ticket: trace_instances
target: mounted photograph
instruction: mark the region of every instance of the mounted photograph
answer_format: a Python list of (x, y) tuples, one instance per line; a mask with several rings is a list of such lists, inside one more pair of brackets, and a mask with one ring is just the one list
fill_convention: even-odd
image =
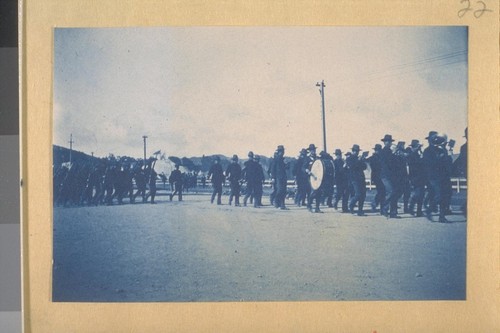
[(466, 300), (468, 83), (468, 26), (292, 26), (258, 27), (201, 26), (195, 27), (61, 28), (53, 29), (52, 172), (52, 302), (210, 302), (393, 301)]

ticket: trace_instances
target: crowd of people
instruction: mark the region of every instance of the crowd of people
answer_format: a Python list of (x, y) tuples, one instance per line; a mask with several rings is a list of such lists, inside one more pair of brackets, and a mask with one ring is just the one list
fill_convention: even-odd
[[(250, 151), (247, 159), (241, 166), (237, 155), (233, 155), (231, 162), (224, 171), (219, 156), (215, 157), (206, 177), (202, 174), (202, 186), (209, 180), (212, 186), (211, 203), (222, 205), (223, 185), (229, 181), (229, 205), (247, 206), (249, 202), (256, 208), (263, 206), (262, 199), (266, 177), (271, 180), (272, 191), (269, 195), (271, 206), (287, 211), (286, 198), (290, 196), (287, 171), (292, 171), (295, 183), (293, 194), (294, 204), (300, 207), (304, 206), (314, 213), (321, 213), (321, 206), (331, 207), (342, 212), (365, 216), (366, 183), (365, 171), (369, 165), (371, 172), (371, 182), (375, 187), (376, 193), (370, 207), (372, 212), (377, 212), (389, 218), (398, 218), (398, 202), (402, 201), (403, 212), (418, 217), (426, 215), (431, 220), (433, 212), (439, 212), (439, 222), (447, 222), (446, 215), (450, 213), (450, 205), (452, 192), (451, 177), (457, 174), (466, 176), (467, 158), (467, 142), (461, 147), (459, 157), (453, 162), (451, 155), (455, 140), (448, 140), (446, 136), (431, 130), (426, 138), (428, 142), (426, 148), (416, 139), (407, 146), (401, 141), (396, 144), (391, 134), (387, 134), (372, 148), (373, 152), (370, 157), (369, 151), (362, 151), (359, 145), (354, 144), (349, 152), (344, 153), (336, 148), (333, 157), (323, 150), (317, 155), (317, 147), (313, 144), (301, 150), (294, 164), (285, 162), (285, 147), (281, 144), (277, 148), (265, 173), (259, 157)], [(54, 169), (54, 203), (61, 206), (76, 205), (102, 205), (123, 204), (125, 198), (130, 203), (143, 202), (156, 203), (157, 179), (170, 183), (170, 202), (176, 195), (181, 202), (182, 195), (188, 188), (197, 186), (197, 174), (193, 172), (182, 173), (178, 163), (169, 176), (162, 174), (158, 175), (155, 169), (156, 158), (143, 161), (133, 161), (110, 159), (100, 159), (82, 163), (74, 163)], [(321, 163), (320, 181), (313, 171), (313, 163)], [(466, 213), (465, 202), (461, 209)]]
[[(296, 187), (294, 202), (297, 206), (306, 206), (312, 213), (321, 213), (320, 205), (324, 205), (336, 209), (341, 201), (341, 212), (365, 216), (364, 206), (366, 197), (366, 186), (365, 171), (369, 164), (371, 172), (371, 182), (376, 186), (376, 194), (371, 204), (371, 210), (392, 219), (398, 218), (398, 203), (402, 198), (403, 212), (418, 217), (425, 216), (432, 221), (432, 212), (439, 212), (439, 222), (447, 223), (446, 215), (452, 214), (450, 208), (452, 192), (451, 178), (453, 174), (467, 175), (467, 142), (461, 147), (459, 156), (454, 162), (451, 156), (455, 140), (448, 140), (446, 136), (431, 130), (426, 138), (428, 145), (423, 151), (423, 145), (415, 138), (406, 148), (404, 142), (396, 142), (389, 133), (381, 139), (381, 144), (376, 144), (370, 157), (368, 151), (361, 153), (360, 145), (354, 144), (349, 152), (343, 154), (340, 149), (336, 149), (333, 157), (323, 150), (317, 155), (317, 147), (313, 144), (301, 150), (293, 169)], [(238, 207), (242, 183), (247, 184), (243, 203), (246, 207), (248, 197), (254, 197), (254, 208), (262, 205), (263, 182), (265, 178), (263, 168), (251, 151), (242, 169), (238, 162), (238, 157), (234, 155), (231, 163), (224, 173), (217, 159), (209, 171), (208, 178), (212, 180), (213, 190), (211, 202), (217, 197), (217, 204), (221, 205), (222, 185), (226, 176), (230, 183), (229, 206), (233, 200)], [(275, 151), (268, 173), (272, 183), (271, 205), (286, 211), (285, 199), (287, 195), (287, 168), (291, 167), (284, 160), (285, 147), (280, 144)], [(318, 186), (311, 186), (311, 177), (318, 178), (312, 171), (313, 163), (321, 161), (321, 181)], [(466, 213), (465, 201), (461, 208)], [(467, 138), (467, 128), (463, 137)]]
[(68, 165), (63, 165), (53, 169), (54, 204), (58, 206), (111, 205), (115, 202), (122, 205), (126, 197), (130, 203), (135, 203), (138, 198), (143, 202), (155, 203), (157, 173), (154, 168), (156, 159), (138, 162), (125, 160), (117, 160), (113, 158), (104, 158), (85, 162), (74, 162)]

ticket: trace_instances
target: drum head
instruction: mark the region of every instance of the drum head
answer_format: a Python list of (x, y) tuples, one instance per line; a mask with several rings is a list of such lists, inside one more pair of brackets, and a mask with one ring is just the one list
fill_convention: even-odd
[(311, 173), (309, 177), (310, 183), (312, 189), (315, 190), (319, 189), (322, 183), (324, 173), (324, 169), (322, 161), (318, 159), (314, 161), (311, 167)]

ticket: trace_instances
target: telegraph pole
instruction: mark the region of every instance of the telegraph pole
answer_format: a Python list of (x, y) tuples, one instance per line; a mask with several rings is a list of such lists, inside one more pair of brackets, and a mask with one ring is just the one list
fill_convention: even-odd
[(72, 138), (72, 134), (70, 134), (70, 142), (69, 140), (70, 146), (70, 150), (69, 159), (70, 165), (72, 161), (72, 145), (74, 142)]
[(323, 135), (323, 150), (326, 154), (327, 150), (326, 139), (326, 132), (325, 113), (325, 109), (324, 90), (325, 85), (323, 79), (320, 84), (319, 82), (315, 85), (319, 87), (320, 87), (320, 92), (322, 100), (322, 115)]
[(143, 138), (142, 136), (144, 143), (144, 165), (146, 165), (146, 139), (149, 138), (145, 135), (143, 135)]

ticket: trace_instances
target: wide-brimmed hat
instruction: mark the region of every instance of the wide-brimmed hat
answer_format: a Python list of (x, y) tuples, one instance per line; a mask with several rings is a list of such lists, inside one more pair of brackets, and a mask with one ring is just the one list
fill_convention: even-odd
[(392, 135), (388, 134), (386, 134), (383, 139), (381, 139), (382, 142), (386, 142), (388, 141), (392, 142), (394, 141), (392, 137)]
[(420, 144), (419, 140), (415, 139), (414, 139), (410, 142), (412, 143), (408, 146), (415, 148), (421, 147), (423, 145), (421, 144)]
[(428, 139), (433, 137), (439, 133), (436, 131), (430, 131), (427, 137), (424, 138), (427, 139)]
[(382, 149), (382, 146), (379, 144), (375, 144), (375, 148), (374, 146), (373, 150), (377, 151)]
[(314, 144), (310, 144), (308, 148), (309, 151), (314, 150), (318, 149), (317, 148)]
[(341, 149), (335, 149), (335, 150), (334, 154), (337, 155), (342, 155)]
[(238, 161), (238, 157), (235, 153), (232, 158), (233, 161)]
[(358, 144), (354, 144), (351, 149), (353, 152), (356, 151), (361, 151), (360, 146)]

